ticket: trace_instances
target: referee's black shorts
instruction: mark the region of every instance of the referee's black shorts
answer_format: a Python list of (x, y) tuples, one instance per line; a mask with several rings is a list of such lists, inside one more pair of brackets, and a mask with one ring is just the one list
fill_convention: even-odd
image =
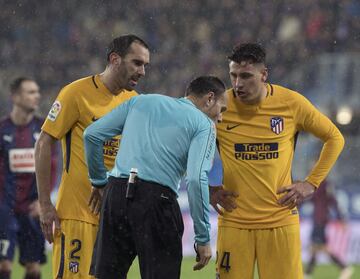
[(96, 278), (103, 279), (114, 279), (125, 278), (128, 271), (135, 257), (138, 256), (142, 279), (180, 279), (180, 273), (182, 257), (182, 237), (184, 228), (182, 217), (175, 193), (170, 188), (151, 182), (137, 180), (135, 196), (131, 201), (125, 198), (127, 183), (126, 179), (110, 177), (105, 193), (101, 212), (100, 225), (93, 260)]

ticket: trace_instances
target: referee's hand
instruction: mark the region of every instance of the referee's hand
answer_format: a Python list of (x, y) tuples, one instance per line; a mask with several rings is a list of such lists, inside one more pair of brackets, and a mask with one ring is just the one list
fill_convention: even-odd
[(47, 203), (45, 204), (40, 204), (40, 222), (41, 228), (45, 238), (49, 243), (53, 243), (54, 239), (54, 224), (55, 226), (55, 230), (60, 230), (60, 221), (55, 208), (51, 203)]
[(193, 270), (196, 271), (196, 270), (200, 270), (205, 266), (206, 266), (211, 258), (211, 248), (210, 243), (206, 245), (204, 245), (196, 244), (196, 250), (197, 254), (196, 259), (197, 263), (193, 266)]

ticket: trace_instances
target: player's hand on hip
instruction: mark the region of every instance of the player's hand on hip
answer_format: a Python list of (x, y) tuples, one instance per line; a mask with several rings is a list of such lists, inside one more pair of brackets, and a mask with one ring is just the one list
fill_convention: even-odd
[(284, 194), (278, 201), (279, 205), (285, 206), (291, 209), (299, 205), (305, 200), (311, 198), (316, 189), (316, 187), (308, 182), (306, 181), (300, 181), (292, 184), (288, 186), (282, 187), (278, 189), (277, 194)]
[(218, 214), (223, 215), (223, 211), (218, 207), (220, 206), (226, 210), (226, 211), (230, 212), (237, 208), (237, 206), (235, 200), (238, 196), (238, 194), (234, 192), (226, 190), (221, 186), (209, 186), (210, 199), (210, 203), (217, 212)]
[(197, 251), (196, 261), (197, 263), (193, 266), (193, 270), (196, 271), (196, 270), (200, 270), (208, 264), (210, 259), (211, 259), (211, 248), (210, 243), (205, 245), (196, 244), (196, 253)]
[(103, 194), (103, 189), (92, 187), (92, 192), (89, 201), (88, 206), (89, 206), (92, 213), (96, 215), (99, 214), (101, 207), (102, 200)]
[(40, 223), (42, 231), (46, 240), (51, 244), (54, 240), (54, 224), (55, 226), (55, 230), (60, 230), (60, 222), (55, 208), (51, 203), (43, 205), (40, 205)]

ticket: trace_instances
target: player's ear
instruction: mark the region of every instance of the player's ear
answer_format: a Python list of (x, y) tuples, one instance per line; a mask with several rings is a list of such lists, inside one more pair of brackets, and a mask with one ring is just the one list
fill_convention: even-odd
[(121, 63), (121, 56), (114, 52), (112, 52), (109, 57), (109, 60), (111, 64), (116, 65), (120, 65)]
[(266, 81), (268, 77), (268, 69), (265, 67), (264, 67), (261, 73), (262, 74), (261, 79), (262, 82), (266, 82)]
[(15, 105), (16, 103), (19, 99), (20, 98), (19, 93), (13, 93), (15, 94), (11, 94), (11, 100)]

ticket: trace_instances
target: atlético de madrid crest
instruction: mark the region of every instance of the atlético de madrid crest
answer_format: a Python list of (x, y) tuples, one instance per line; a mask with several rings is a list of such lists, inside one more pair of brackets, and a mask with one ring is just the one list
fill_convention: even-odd
[(270, 120), (270, 125), (271, 129), (274, 133), (278, 135), (279, 134), (283, 131), (284, 127), (284, 122), (282, 117), (272, 117)]
[(78, 273), (79, 269), (79, 263), (77, 262), (73, 261), (69, 263), (69, 270), (73, 273)]

